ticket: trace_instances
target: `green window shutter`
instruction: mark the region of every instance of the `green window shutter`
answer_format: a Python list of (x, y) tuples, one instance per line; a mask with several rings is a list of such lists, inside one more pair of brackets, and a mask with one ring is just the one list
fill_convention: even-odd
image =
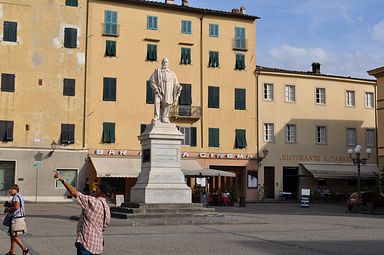
[(66, 6), (72, 6), (77, 7), (78, 5), (78, 0), (66, 0)]
[(155, 16), (147, 16), (147, 29), (150, 30), (157, 30), (158, 28), (158, 21), (157, 23), (158, 18)]
[(3, 30), (3, 41), (17, 42), (17, 22), (14, 22), (4, 21)]
[(219, 52), (215, 52), (214, 56), (215, 54), (214, 59), (214, 65), (215, 67), (219, 67)]
[(245, 69), (245, 56), (242, 54), (236, 54), (236, 58), (235, 69), (241, 70)]
[(152, 44), (148, 44), (147, 47), (147, 61), (157, 61), (157, 45)]
[(63, 95), (66, 96), (75, 96), (75, 79), (67, 79), (65, 78), (63, 82), (64, 83), (63, 90)]
[(114, 143), (115, 141), (115, 123), (108, 122), (104, 122), (103, 125), (103, 142), (106, 143)]
[(219, 108), (219, 87), (208, 86), (208, 108)]
[(140, 135), (145, 131), (147, 124), (140, 124)]
[(2, 80), (1, 81), (1, 91), (10, 92), (14, 92), (15, 90), (15, 74), (9, 74), (3, 73), (1, 76)]
[(103, 100), (106, 101), (116, 101), (116, 78), (104, 77), (103, 82)]
[(75, 125), (73, 124), (61, 124), (61, 143), (64, 144), (72, 144), (74, 143)]
[(181, 48), (181, 59), (180, 63), (183, 64), (191, 64), (191, 49), (189, 48)]
[(235, 134), (235, 148), (245, 148), (247, 147), (246, 134), (246, 130), (244, 129), (236, 129)]
[(235, 92), (235, 109), (240, 110), (245, 110), (246, 108), (246, 90), (244, 89), (237, 89), (236, 87)]
[(190, 145), (192, 147), (196, 147), (197, 143), (197, 128), (195, 127), (191, 127), (190, 130), (190, 134), (191, 138)]
[(106, 44), (105, 56), (109, 56), (113, 57), (116, 56), (116, 41), (112, 41), (108, 40), (107, 39)]
[(64, 47), (67, 48), (76, 48), (77, 46), (77, 29), (71, 28), (65, 28), (64, 31)]
[(209, 147), (219, 147), (219, 129), (217, 128), (209, 128)]
[(181, 84), (182, 88), (182, 90), (179, 99), (179, 105), (192, 105), (191, 87), (191, 84)]
[(6, 121), (0, 121), (0, 140), (2, 141), (6, 141), (6, 130), (7, 132), (6, 125)]
[(118, 34), (118, 24), (117, 19), (118, 21), (118, 16), (117, 12), (108, 10), (105, 10), (104, 17), (104, 34), (109, 35), (113, 35), (117, 36)]
[(6, 121), (6, 141), (13, 141), (13, 130), (14, 122), (12, 121)]
[(209, 65), (207, 66), (212, 67), (213, 67), (213, 52), (211, 51), (209, 51)]
[(150, 81), (148, 79), (146, 82), (146, 103), (149, 104), (154, 104), (154, 98), (153, 91), (150, 85)]

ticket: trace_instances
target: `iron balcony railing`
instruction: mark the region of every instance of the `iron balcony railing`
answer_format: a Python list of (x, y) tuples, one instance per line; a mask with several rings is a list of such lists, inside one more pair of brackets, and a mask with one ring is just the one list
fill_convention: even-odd
[(176, 105), (172, 107), (170, 114), (171, 117), (176, 118), (189, 118), (200, 119), (202, 116), (201, 109), (202, 108), (198, 106), (182, 105)]

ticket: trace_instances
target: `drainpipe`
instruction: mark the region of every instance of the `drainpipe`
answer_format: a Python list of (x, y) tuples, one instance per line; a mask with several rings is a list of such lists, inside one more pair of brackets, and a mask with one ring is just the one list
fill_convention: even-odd
[(89, 21), (89, 0), (87, 0), (86, 13), (86, 24), (85, 43), (85, 58), (84, 77), (84, 83), (83, 110), (83, 129), (82, 144), (82, 148), (84, 149), (86, 145), (86, 137), (85, 139), (86, 133), (86, 115), (87, 95), (87, 67), (88, 45), (88, 41), (89, 27), (88, 29)]
[(204, 14), (200, 17), (200, 100), (201, 110), (200, 129), (201, 138), (200, 140), (201, 144), (201, 148), (203, 148), (204, 144), (204, 118), (204, 102), (203, 98), (204, 94), (204, 78), (203, 53), (203, 19), (206, 14), (204, 10)]

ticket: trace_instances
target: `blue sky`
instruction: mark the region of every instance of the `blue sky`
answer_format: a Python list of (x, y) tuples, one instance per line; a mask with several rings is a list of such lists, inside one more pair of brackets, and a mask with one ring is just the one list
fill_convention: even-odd
[[(320, 62), (322, 73), (335, 75), (374, 79), (374, 77), (368, 75), (365, 71), (384, 66), (384, 0), (379, 0), (189, 0), (189, 6), (227, 11), (241, 6), (245, 6), (249, 15), (262, 17), (257, 22), (256, 45), (257, 65), (301, 71), (310, 71), (312, 62)], [(175, 0), (175, 4), (181, 4), (181, 0)], [(158, 0), (159, 3), (165, 0)]]

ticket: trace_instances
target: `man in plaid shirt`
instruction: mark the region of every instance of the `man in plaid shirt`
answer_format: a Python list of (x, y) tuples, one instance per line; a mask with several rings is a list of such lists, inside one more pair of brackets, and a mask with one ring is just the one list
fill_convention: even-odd
[(55, 171), (53, 177), (62, 182), (64, 186), (70, 194), (72, 196), (76, 198), (76, 202), (81, 206), (82, 210), (77, 227), (77, 236), (75, 244), (77, 248), (77, 255), (93, 255), (102, 254), (104, 242), (103, 241), (103, 233), (110, 221), (110, 210), (108, 204), (107, 206), (106, 198), (111, 196), (112, 188), (107, 184), (103, 183), (99, 185), (94, 196), (85, 195), (78, 191), (72, 186), (64, 180), (64, 178)]

